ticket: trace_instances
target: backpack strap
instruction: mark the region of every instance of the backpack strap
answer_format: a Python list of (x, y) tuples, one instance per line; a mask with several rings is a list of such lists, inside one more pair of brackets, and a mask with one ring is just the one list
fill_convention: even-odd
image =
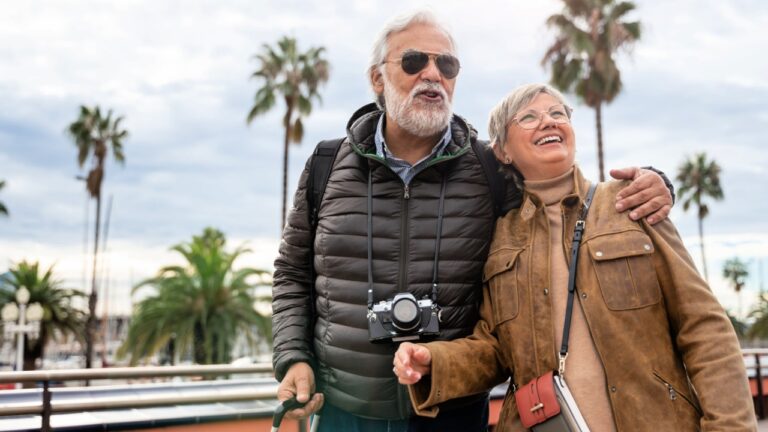
[(318, 143), (312, 156), (307, 180), (306, 197), (308, 205), (308, 213), (313, 239), (314, 241), (314, 233), (318, 223), (318, 218), (319, 208), (330, 174), (332, 166), (342, 142), (344, 138), (327, 140)]
[(496, 218), (503, 216), (505, 204), (507, 181), (504, 177), (499, 164), (490, 146), (483, 144), (474, 139), (471, 143), (473, 149), (479, 160), (487, 179), (494, 210), (494, 214)]
[(316, 274), (314, 268), (314, 244), (318, 219), (319, 207), (329, 178), (333, 163), (344, 138), (339, 139), (325, 140), (318, 143), (311, 158), (306, 187), (306, 196), (309, 222), (311, 235), (309, 243), (310, 251), (310, 306), (312, 329), (317, 316), (315, 305), (315, 284)]

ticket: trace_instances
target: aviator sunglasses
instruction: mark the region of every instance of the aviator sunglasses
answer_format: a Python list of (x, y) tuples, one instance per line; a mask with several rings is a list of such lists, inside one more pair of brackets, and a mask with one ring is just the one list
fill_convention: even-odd
[(448, 54), (427, 53), (419, 51), (409, 50), (404, 53), (400, 59), (381, 62), (384, 63), (395, 63), (399, 62), (404, 72), (410, 75), (416, 74), (425, 68), (432, 57), (438, 69), (443, 76), (448, 79), (453, 79), (458, 75), (460, 67), (460, 62), (455, 56)]

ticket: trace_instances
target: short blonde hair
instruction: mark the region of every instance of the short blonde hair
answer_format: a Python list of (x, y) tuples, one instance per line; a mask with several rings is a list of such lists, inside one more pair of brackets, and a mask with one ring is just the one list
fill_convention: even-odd
[(501, 100), (499, 104), (490, 111), (488, 130), (491, 144), (496, 150), (498, 155), (502, 154), (502, 151), (507, 139), (507, 127), (518, 111), (531, 102), (537, 95), (542, 93), (547, 94), (553, 97), (563, 104), (567, 106), (564, 96), (558, 90), (547, 84), (536, 83), (532, 84), (526, 84), (516, 88)]

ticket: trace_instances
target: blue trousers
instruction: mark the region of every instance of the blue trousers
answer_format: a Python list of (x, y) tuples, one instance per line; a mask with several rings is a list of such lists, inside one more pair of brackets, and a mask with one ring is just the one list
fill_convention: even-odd
[(395, 420), (382, 420), (359, 417), (338, 408), (326, 402), (320, 414), (318, 432), (453, 432), (485, 432), (488, 428), (488, 400), (484, 399), (468, 405), (447, 410), (441, 410), (436, 418), (413, 416), (407, 419)]

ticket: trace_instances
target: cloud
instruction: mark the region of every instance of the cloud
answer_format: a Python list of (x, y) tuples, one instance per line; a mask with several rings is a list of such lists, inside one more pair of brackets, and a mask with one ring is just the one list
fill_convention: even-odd
[[(110, 234), (115, 291), (126, 293), (132, 282), (155, 271), (158, 265), (172, 259), (165, 250), (209, 225), (223, 229), (233, 239), (257, 239), (258, 251), (252, 262), (269, 267), (277, 250), (282, 179), (281, 106), (247, 126), (244, 121), (259, 82), (248, 79), (257, 65), (252, 57), (264, 43), (272, 44), (285, 34), (297, 37), (301, 47), (326, 46), (332, 77), (322, 90), (323, 100), (307, 120), (304, 144), (290, 148), (289, 198), (315, 142), (343, 135), (348, 116), (361, 105), (372, 100), (365, 73), (370, 46), (384, 22), (395, 13), (431, 6), (448, 24), (457, 39), (462, 68), (454, 101), (457, 112), (470, 120), (485, 137), (488, 110), (513, 87), (526, 82), (549, 80), (538, 62), (553, 36), (543, 21), (562, 4), (556, 1), (514, 2), (491, 0), (479, 3), (395, 0), (388, 2), (310, 0), (203, 2), (96, 2), (75, 0), (64, 3), (35, 1), (5, 3), (0, 22), (0, 144), (0, 178), (8, 181), (0, 196), (12, 215), (0, 221), (0, 264), (26, 257), (59, 262), (68, 279), (76, 283), (80, 274), (86, 205), (83, 184), (73, 178), (79, 173), (74, 146), (64, 132), (82, 104), (113, 108), (131, 134), (125, 145), (126, 167), (108, 165), (103, 197), (113, 197)], [(713, 204), (705, 226), (713, 269), (731, 253), (755, 257), (768, 248), (766, 239), (768, 204), (758, 185), (768, 184), (768, 156), (765, 145), (768, 58), (760, 55), (768, 22), (768, 6), (760, 0), (651, 2), (644, 0), (632, 17), (642, 20), (644, 33), (632, 56), (620, 56), (625, 91), (604, 110), (607, 166), (653, 165), (673, 176), (685, 157), (702, 150), (722, 164), (726, 201)], [(589, 108), (575, 102), (580, 164), (590, 177), (596, 172), (594, 114)], [(671, 215), (687, 242), (697, 237), (696, 217), (677, 206)], [(733, 246), (733, 238), (755, 241)], [(715, 290), (729, 300), (728, 288)]]

